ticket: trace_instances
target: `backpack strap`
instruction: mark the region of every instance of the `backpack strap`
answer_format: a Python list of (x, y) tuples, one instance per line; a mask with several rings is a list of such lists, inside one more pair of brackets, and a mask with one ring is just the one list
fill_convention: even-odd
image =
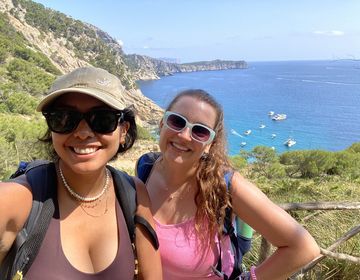
[[(233, 280), (238, 279), (242, 272), (242, 259), (244, 254), (250, 250), (251, 244), (251, 237), (249, 238), (241, 235), (242, 232), (237, 228), (240, 223), (245, 226), (250, 227), (247, 225), (237, 217), (233, 218), (233, 210), (228, 206), (225, 210), (224, 225), (224, 234), (229, 236), (233, 254), (234, 258), (234, 263), (233, 270), (230, 276), (225, 275), (222, 270), (221, 251), (221, 246), (220, 251), (219, 258), (217, 264), (215, 269), (214, 267), (214, 272), (222, 275), (224, 279)], [(228, 171), (224, 174), (224, 178), (226, 182), (227, 191), (230, 192), (231, 188), (231, 181), (235, 171), (230, 170), (232, 171)]]
[(154, 248), (158, 249), (159, 245), (158, 239), (154, 229), (152, 227), (144, 218), (137, 215), (136, 214), (137, 207), (136, 190), (135, 182), (131, 176), (114, 168), (110, 166), (106, 167), (111, 171), (115, 184), (115, 188), (116, 196), (120, 204), (127, 226), (131, 242), (134, 247), (135, 243), (135, 224), (140, 224), (146, 229), (149, 234), (152, 243)]
[(30, 164), (20, 163), (19, 169), (10, 178), (14, 178), (22, 174), (26, 174), (27, 181), (31, 187), (33, 198), (32, 208), (23, 229), (18, 234), (1, 268), (6, 274), (0, 279), (10, 279), (17, 273), (21, 272), (24, 276), (33, 262), (38, 252), (50, 222), (55, 210), (53, 199), (56, 188), (56, 170), (54, 164), (46, 161), (36, 161)]
[(155, 162), (160, 157), (161, 153), (159, 152), (150, 152), (141, 156), (136, 163), (135, 170), (136, 176), (146, 184), (148, 178)]

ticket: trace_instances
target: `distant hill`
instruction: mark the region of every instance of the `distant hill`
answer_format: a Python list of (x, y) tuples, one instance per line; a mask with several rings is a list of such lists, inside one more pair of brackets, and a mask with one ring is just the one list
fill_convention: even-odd
[(233, 69), (242, 69), (247, 68), (247, 63), (244, 61), (228, 61), (220, 60), (206, 61), (178, 64), (180, 63), (172, 63), (142, 55), (133, 54), (131, 55), (124, 55), (124, 59), (129, 68), (133, 75), (136, 80), (145, 80), (158, 79), (163, 76), (171, 75), (177, 73), (187, 72), (202, 71), (222, 70)]

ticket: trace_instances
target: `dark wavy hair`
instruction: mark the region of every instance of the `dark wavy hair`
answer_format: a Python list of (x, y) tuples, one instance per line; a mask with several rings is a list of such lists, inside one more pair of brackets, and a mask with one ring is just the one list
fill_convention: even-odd
[[(135, 112), (133, 106), (129, 106), (122, 110), (123, 115), (122, 122), (129, 122), (129, 128), (126, 135), (125, 139), (125, 143), (120, 144), (117, 152), (112, 159), (116, 159), (117, 156), (124, 153), (132, 147), (138, 135), (136, 122), (135, 119)], [(47, 130), (43, 136), (38, 140), (45, 144), (46, 153), (51, 160), (55, 161), (59, 158), (53, 146), (51, 134), (51, 131), (48, 127)]]
[(226, 138), (224, 124), (224, 119), (223, 110), (220, 104), (207, 92), (201, 89), (190, 89), (181, 92), (171, 101), (166, 110), (171, 110), (174, 105), (182, 98), (186, 96), (205, 102), (215, 109), (216, 113), (215, 131), (216, 135), (207, 154), (200, 160), (196, 174), (199, 187), (199, 189), (195, 197), (195, 201), (197, 208), (195, 219), (195, 228), (203, 242), (213, 241), (216, 234), (222, 235), (226, 207), (231, 205), (224, 177), (225, 172), (232, 170), (231, 165), (228, 159), (226, 145)]

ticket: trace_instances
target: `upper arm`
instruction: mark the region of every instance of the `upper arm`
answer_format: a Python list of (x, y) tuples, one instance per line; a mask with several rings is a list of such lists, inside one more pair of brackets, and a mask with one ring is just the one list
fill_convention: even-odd
[(0, 182), (0, 254), (0, 263), (4, 257), (14, 241), (17, 234), (22, 228), (30, 212), (32, 204), (32, 195), (30, 190), (26, 182), (25, 175), (17, 180), (12, 182)]
[(231, 191), (232, 203), (234, 211), (238, 216), (252, 227), (274, 245), (278, 247), (293, 245), (297, 241), (297, 236), (302, 235), (304, 231), (303, 227), (296, 222), (289, 214), (274, 203), (253, 184), (240, 175), (237, 171), (232, 178), (232, 187)]
[[(160, 256), (159, 251), (154, 248), (152, 244), (151, 239), (148, 232), (141, 225), (137, 225), (135, 230), (136, 234), (136, 245), (139, 262), (139, 267), (140, 279), (162, 279), (162, 273)], [(147, 220), (152, 227), (155, 228), (152, 214), (150, 209), (151, 207), (150, 199), (144, 184), (141, 180), (135, 177), (134, 180), (136, 185), (137, 199), (138, 206), (137, 207), (137, 215), (142, 217)]]

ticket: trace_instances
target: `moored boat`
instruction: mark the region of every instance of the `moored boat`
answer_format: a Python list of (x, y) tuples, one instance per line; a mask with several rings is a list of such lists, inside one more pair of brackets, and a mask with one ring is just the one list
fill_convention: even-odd
[(292, 138), (288, 138), (284, 143), (285, 146), (290, 147), (296, 144), (296, 141)]
[(284, 120), (288, 117), (287, 116), (286, 114), (275, 114), (272, 118), (272, 120), (277, 121)]

